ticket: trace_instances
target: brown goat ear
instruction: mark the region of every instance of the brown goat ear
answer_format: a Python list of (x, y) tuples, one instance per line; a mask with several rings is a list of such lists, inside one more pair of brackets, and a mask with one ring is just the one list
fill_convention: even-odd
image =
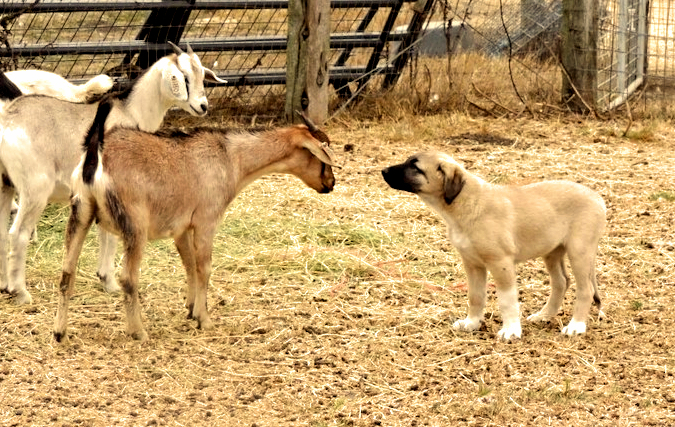
[(447, 205), (452, 203), (462, 190), (465, 183), (462, 171), (459, 167), (453, 166), (446, 164), (439, 165), (439, 170), (444, 176), (444, 199)]
[(314, 142), (310, 140), (306, 140), (302, 142), (302, 147), (307, 149), (316, 157), (324, 163), (332, 167), (341, 168), (336, 163), (334, 154), (330, 148), (324, 145), (319, 145)]

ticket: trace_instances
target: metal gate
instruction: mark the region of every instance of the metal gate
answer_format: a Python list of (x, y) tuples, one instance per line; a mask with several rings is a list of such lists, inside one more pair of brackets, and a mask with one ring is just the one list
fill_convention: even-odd
[(599, 13), (600, 17), (598, 45), (598, 79), (597, 104), (600, 109), (610, 110), (622, 104), (644, 81), (646, 69), (647, 39), (647, 24), (648, 20), (647, 7), (647, 0), (608, 0), (601, 2)]

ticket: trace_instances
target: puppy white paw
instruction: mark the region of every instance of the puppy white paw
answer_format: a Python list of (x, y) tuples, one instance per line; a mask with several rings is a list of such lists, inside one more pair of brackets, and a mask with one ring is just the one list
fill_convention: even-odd
[(544, 311), (540, 311), (538, 312), (533, 314), (527, 317), (527, 321), (532, 322), (547, 322), (556, 316), (543, 312)]
[(522, 330), (520, 324), (516, 323), (508, 326), (505, 325), (497, 334), (499, 339), (504, 340), (517, 339), (521, 338)]
[(465, 319), (454, 322), (453, 327), (455, 330), (468, 331), (474, 331), (480, 328), (480, 319), (475, 319), (467, 318)]
[(586, 332), (586, 326), (585, 322), (572, 319), (568, 325), (563, 328), (561, 332), (566, 335), (571, 336), (579, 334), (582, 334)]

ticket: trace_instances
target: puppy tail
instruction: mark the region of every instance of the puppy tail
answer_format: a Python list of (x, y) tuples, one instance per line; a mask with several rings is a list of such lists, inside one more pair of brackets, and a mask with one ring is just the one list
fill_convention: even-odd
[(605, 318), (605, 314), (602, 310), (602, 303), (601, 298), (599, 294), (597, 282), (597, 279), (593, 275), (592, 280), (594, 291), (593, 300), (594, 304), (598, 307), (599, 314), (598, 312), (598, 320), (602, 320)]

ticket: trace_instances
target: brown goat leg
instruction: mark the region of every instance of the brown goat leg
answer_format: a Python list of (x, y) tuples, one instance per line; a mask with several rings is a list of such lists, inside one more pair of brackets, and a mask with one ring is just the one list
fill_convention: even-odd
[(66, 256), (65, 254), (62, 270), (62, 276), (59, 288), (59, 298), (57, 312), (54, 325), (54, 337), (57, 342), (60, 342), (66, 338), (67, 321), (69, 300), (74, 292), (74, 284), (77, 264), (87, 232), (90, 228), (93, 221), (92, 209), (88, 205), (75, 201), (71, 206), (71, 214), (68, 221), (65, 238)]
[(173, 240), (174, 242), (182, 261), (184, 267), (186, 271), (187, 281), (187, 292), (186, 307), (188, 311), (187, 319), (195, 319), (193, 314), (195, 298), (196, 278), (196, 264), (193, 241), (192, 230), (187, 230), (182, 234)]
[(140, 264), (145, 240), (137, 235), (132, 236), (125, 236), (125, 247), (124, 266), (120, 283), (124, 293), (124, 302), (126, 310), (127, 324), (127, 332), (134, 340), (144, 341), (148, 339), (147, 333), (143, 327), (141, 317), (141, 309), (138, 288)]
[(213, 325), (208, 312), (207, 305), (207, 290), (212, 268), (212, 244), (215, 232), (212, 230), (195, 230), (194, 235), (196, 270), (197, 282), (196, 280), (195, 298), (193, 312), (193, 318), (197, 320), (200, 328), (206, 330), (211, 329)]

